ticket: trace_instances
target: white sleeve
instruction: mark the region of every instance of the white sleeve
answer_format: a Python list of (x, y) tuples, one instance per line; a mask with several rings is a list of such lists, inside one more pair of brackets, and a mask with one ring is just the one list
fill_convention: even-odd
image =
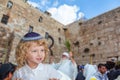
[(73, 76), (74, 74), (74, 80), (76, 79), (78, 72), (77, 68), (77, 64), (74, 64), (74, 71)]
[(56, 70), (60, 67), (60, 63), (53, 63), (51, 64)]
[(12, 80), (15, 80), (17, 79), (20, 80), (18, 79), (23, 80), (24, 79), (25, 80), (22, 75), (25, 75), (20, 72), (21, 71), (16, 70), (13, 75), (12, 78)]
[(18, 77), (18, 73), (19, 72), (15, 71), (12, 77), (12, 80), (16, 80)]
[(61, 77), (61, 75), (56, 69), (49, 65), (47, 65), (48, 71), (47, 72), (49, 73), (47, 73), (50, 79), (51, 78), (55, 78), (60, 79)]
[(60, 71), (57, 71), (63, 76), (59, 79), (62, 80), (71, 80), (69, 77)]

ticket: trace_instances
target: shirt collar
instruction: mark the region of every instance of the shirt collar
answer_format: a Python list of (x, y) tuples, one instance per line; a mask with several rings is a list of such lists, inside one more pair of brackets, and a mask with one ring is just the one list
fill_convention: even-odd
[(39, 70), (43, 70), (44, 66), (41, 62), (35, 69), (30, 68), (26, 63), (25, 68), (28, 70), (26, 71), (35, 72)]

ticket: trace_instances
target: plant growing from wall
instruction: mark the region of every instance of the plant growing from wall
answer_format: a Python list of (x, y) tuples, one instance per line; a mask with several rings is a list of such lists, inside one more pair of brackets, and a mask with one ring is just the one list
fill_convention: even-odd
[(69, 40), (66, 40), (65, 43), (65, 45), (69, 52), (70, 50), (71, 52), (71, 46)]

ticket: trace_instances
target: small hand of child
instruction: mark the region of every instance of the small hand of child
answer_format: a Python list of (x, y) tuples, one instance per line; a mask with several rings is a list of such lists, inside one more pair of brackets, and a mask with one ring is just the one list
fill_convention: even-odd
[(55, 78), (51, 78), (48, 80), (60, 80), (56, 78)]

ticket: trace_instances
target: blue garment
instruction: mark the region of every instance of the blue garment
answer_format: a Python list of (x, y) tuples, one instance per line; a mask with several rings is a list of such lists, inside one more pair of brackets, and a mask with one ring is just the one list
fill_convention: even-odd
[(109, 80), (115, 80), (120, 74), (120, 70), (117, 70), (113, 69), (111, 70), (107, 73)]
[(77, 76), (76, 79), (77, 80), (85, 80), (85, 76), (84, 78), (83, 73), (84, 72), (80, 71)]
[(107, 74), (105, 73), (106, 74), (101, 74), (98, 70), (97, 74), (96, 72), (94, 76), (98, 79), (96, 80), (108, 80)]

